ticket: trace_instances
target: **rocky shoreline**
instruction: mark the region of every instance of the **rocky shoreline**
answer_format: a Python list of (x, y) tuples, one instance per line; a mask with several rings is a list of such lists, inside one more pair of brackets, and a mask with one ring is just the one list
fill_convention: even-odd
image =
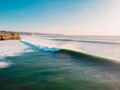
[(14, 32), (2, 31), (0, 31), (0, 41), (3, 40), (19, 40), (20, 38), (20, 33)]

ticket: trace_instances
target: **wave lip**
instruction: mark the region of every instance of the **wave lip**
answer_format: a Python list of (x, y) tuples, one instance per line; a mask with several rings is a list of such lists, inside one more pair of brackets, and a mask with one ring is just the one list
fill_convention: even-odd
[(5, 68), (9, 66), (11, 64), (9, 63), (4, 61), (0, 61), (0, 68)]
[(21, 43), (22, 41), (23, 43), (36, 48), (43, 51), (59, 51), (61, 49), (57, 48), (58, 47), (54, 45), (51, 41), (47, 40), (43, 40), (36, 38), (32, 39), (34, 38), (28, 37), (30, 38), (26, 37), (28, 38), (21, 39)]

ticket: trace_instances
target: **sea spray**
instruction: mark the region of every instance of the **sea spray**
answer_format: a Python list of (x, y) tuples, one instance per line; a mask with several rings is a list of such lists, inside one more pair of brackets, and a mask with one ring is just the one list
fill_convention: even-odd
[(79, 51), (81, 50), (78, 48), (79, 46), (77, 42), (72, 43), (74, 42), (69, 42), (61, 43), (59, 40), (59, 42), (52, 40), (41, 39), (37, 37), (33, 37), (29, 36), (30, 37), (25, 37), (21, 39), (21, 43), (22, 42), (33, 47), (35, 47), (41, 50), (46, 51), (59, 51), (61, 49), (67, 49)]

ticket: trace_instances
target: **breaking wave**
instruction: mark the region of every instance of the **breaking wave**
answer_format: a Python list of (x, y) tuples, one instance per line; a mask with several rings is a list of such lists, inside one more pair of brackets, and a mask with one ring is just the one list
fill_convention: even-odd
[[(112, 60), (119, 61), (119, 56), (120, 55), (114, 54), (113, 56), (113, 53), (117, 53), (115, 48), (114, 52), (113, 49), (114, 46), (110, 45), (112, 46), (97, 44), (92, 44), (80, 43), (72, 41), (59, 41), (44, 39), (39, 38), (41, 37), (26, 36), (25, 38), (24, 36), (21, 40), (22, 43), (23, 41), (23, 43), (38, 49), (44, 51), (55, 51), (53, 52), (60, 51), (66, 51), (67, 49), (67, 53), (69, 50), (70, 52), (75, 51), (76, 53), (80, 52), (78, 53), (84, 53), (84, 55), (95, 56), (106, 58), (108, 58)], [(102, 49), (105, 48), (105, 50)], [(116, 58), (117, 56), (118, 58)]]
[(69, 49), (78, 51), (77, 44), (78, 43), (72, 43), (74, 42), (70, 43), (71, 42), (67, 43), (58, 43), (60, 42), (50, 40), (42, 39), (35, 37), (25, 37), (21, 39), (21, 43), (22, 41), (23, 43), (33, 47), (39, 49), (43, 51), (58, 51), (62, 49)]
[(58, 51), (60, 49), (53, 44), (53, 43), (48, 40), (42, 40), (38, 38), (29, 38), (31, 37), (27, 38), (21, 39), (21, 43), (22, 41), (23, 43), (28, 45), (39, 49), (45, 51)]

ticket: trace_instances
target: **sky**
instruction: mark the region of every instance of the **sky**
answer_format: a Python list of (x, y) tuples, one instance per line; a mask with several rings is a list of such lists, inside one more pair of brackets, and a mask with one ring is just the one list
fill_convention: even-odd
[(76, 35), (120, 35), (120, 0), (0, 0), (0, 31), (4, 30), (13, 31), (35, 32), (46, 33), (52, 33)]

